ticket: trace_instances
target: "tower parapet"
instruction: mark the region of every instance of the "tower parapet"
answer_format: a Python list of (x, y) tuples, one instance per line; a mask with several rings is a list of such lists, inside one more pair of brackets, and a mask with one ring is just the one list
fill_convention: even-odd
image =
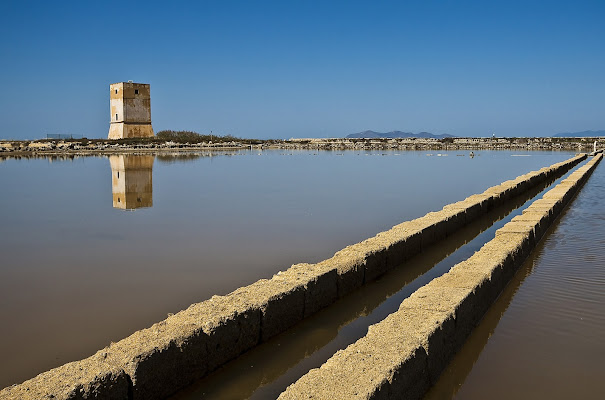
[(110, 111), (111, 119), (108, 137), (110, 139), (137, 138), (153, 137), (154, 134), (151, 123), (150, 90), (150, 84), (127, 82), (114, 83), (110, 85)]

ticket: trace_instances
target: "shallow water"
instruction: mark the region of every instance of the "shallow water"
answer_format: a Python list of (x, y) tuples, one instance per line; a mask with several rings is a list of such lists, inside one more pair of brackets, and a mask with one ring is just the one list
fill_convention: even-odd
[(453, 266), (469, 257), (495, 236), (495, 232), (532, 203), (535, 197), (541, 195), (565, 176), (554, 181), (543, 184), (493, 210), (449, 237), (439, 242), (372, 282), (285, 332), (226, 365), (218, 371), (202, 379), (174, 396), (173, 400), (214, 399), (264, 399), (277, 398), (285, 389), (313, 368), (318, 368), (336, 352), (346, 347), (367, 334), (369, 325), (377, 323), (399, 309), (401, 302), (416, 290), (436, 277), (445, 273)]
[(521, 268), (432, 390), (425, 399), (536, 399), (604, 398), (605, 390), (605, 269), (604, 255), (605, 245), (605, 204), (602, 197), (605, 192), (605, 168), (601, 163), (571, 204), (544, 237), (537, 248)]
[(0, 319), (3, 323), (0, 347), (0, 387), (25, 380), (44, 370), (84, 357), (191, 304), (234, 289), (289, 267), (292, 263), (320, 261), (342, 248), (364, 239), (405, 220), (409, 220), (524, 173), (570, 158), (570, 152), (531, 152), (529, 157), (511, 157), (519, 152), (476, 152), (473, 159), (465, 152), (441, 152), (441, 156), (424, 152), (242, 152), (201, 156), (115, 159), (111, 163), (107, 157), (84, 157), (71, 160), (9, 159), (0, 163), (0, 256)]

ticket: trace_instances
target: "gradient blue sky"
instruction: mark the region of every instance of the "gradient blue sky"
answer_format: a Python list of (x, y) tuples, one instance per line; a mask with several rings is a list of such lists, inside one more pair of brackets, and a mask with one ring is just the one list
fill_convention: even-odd
[(1, 61), (0, 138), (42, 138), (48, 133), (67, 133), (92, 137), (106, 137), (109, 125), (109, 83), (132, 80), (151, 84), (153, 129), (183, 129), (258, 138), (337, 137), (364, 130), (448, 133), (460, 136), (544, 136), (560, 132), (605, 129), (604, 97), (605, 91), (605, 1), (428, 1), (406, 2), (306, 1), (93, 2), (5, 1), (0, 2), (0, 55)]

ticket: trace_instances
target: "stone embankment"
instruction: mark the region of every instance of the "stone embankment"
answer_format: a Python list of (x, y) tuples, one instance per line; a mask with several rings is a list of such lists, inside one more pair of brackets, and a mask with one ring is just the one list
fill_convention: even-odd
[(79, 155), (90, 155), (123, 153), (127, 154), (133, 152), (144, 153), (186, 152), (203, 150), (206, 151), (250, 149), (250, 145), (239, 142), (193, 143), (186, 143), (141, 141), (134, 143), (116, 140), (110, 141), (79, 141), (75, 140), (67, 141), (10, 141), (0, 142), (0, 156), (16, 156), (39, 155), (45, 156), (54, 155), (66, 155), (70, 154)]
[(161, 142), (156, 139), (147, 141), (129, 142), (129, 141), (89, 139), (75, 140), (0, 141), (0, 156), (6, 157), (24, 155), (53, 155), (76, 154), (83, 155), (140, 152), (152, 153), (202, 151), (256, 149), (313, 150), (329, 150), (333, 151), (356, 150), (372, 151), (385, 150), (540, 150), (559, 150), (592, 151), (596, 140), (598, 149), (605, 147), (605, 138), (450, 138), (446, 139), (400, 138), (375, 138), (371, 139), (347, 138), (312, 138), (308, 139), (241, 141), (187, 143)]
[(497, 232), (495, 238), (486, 244), (470, 258), (452, 267), (450, 271), (422, 287), (402, 302), (398, 310), (380, 322), (370, 327), (366, 336), (337, 353), (319, 368), (311, 370), (280, 395), (279, 400), (302, 399), (420, 399), (438, 377), (470, 333), (554, 220), (590, 175), (603, 156), (599, 154), (533, 203), (520, 215), (515, 217)]
[[(0, 399), (32, 399), (45, 398), (68, 399), (86, 398), (119, 399), (148, 399), (163, 398), (190, 384), (255, 346), (286, 330), (303, 319), (392, 269), (437, 241), (443, 239), (490, 210), (535, 186), (562, 174), (585, 159), (587, 155), (579, 155), (570, 159), (518, 177), (463, 200), (446, 206), (440, 211), (403, 223), (362, 242), (346, 247), (331, 258), (315, 264), (298, 264), (267, 279), (263, 279), (224, 296), (215, 296), (206, 301), (192, 305), (188, 308), (101, 350), (87, 359), (70, 363), (41, 374), (21, 384), (8, 387), (0, 392)], [(431, 309), (423, 314), (431, 319), (417, 322), (428, 330), (440, 319), (435, 319), (438, 313)], [(416, 349), (418, 373), (422, 372), (422, 349)], [(383, 365), (378, 357), (376, 365), (367, 367), (378, 372)], [(454, 323), (449, 319), (442, 324), (446, 328)], [(511, 239), (525, 234), (510, 232)], [(441, 295), (446, 302), (449, 288)], [(501, 255), (494, 250), (494, 260)], [(434, 367), (430, 370), (435, 375), (438, 368)]]
[(425, 138), (374, 138), (370, 139), (352, 138), (335, 138), (327, 139), (321, 138), (299, 139), (292, 139), (279, 143), (280, 147), (286, 149), (327, 150), (451, 150), (560, 150), (587, 151), (592, 150), (596, 140), (598, 149), (605, 145), (605, 138), (558, 138), (542, 137), (540, 138), (449, 138), (445, 139)]

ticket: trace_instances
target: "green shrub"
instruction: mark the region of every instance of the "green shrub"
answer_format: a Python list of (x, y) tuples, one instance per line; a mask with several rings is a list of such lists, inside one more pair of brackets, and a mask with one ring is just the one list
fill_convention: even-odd
[(221, 135), (204, 135), (191, 131), (183, 131), (163, 130), (156, 133), (156, 138), (162, 141), (171, 141), (179, 143), (193, 143), (208, 142), (212, 141), (213, 143), (230, 142), (234, 141), (239, 142), (249, 143), (253, 141), (258, 143), (258, 140), (237, 138), (231, 135), (219, 136)]

